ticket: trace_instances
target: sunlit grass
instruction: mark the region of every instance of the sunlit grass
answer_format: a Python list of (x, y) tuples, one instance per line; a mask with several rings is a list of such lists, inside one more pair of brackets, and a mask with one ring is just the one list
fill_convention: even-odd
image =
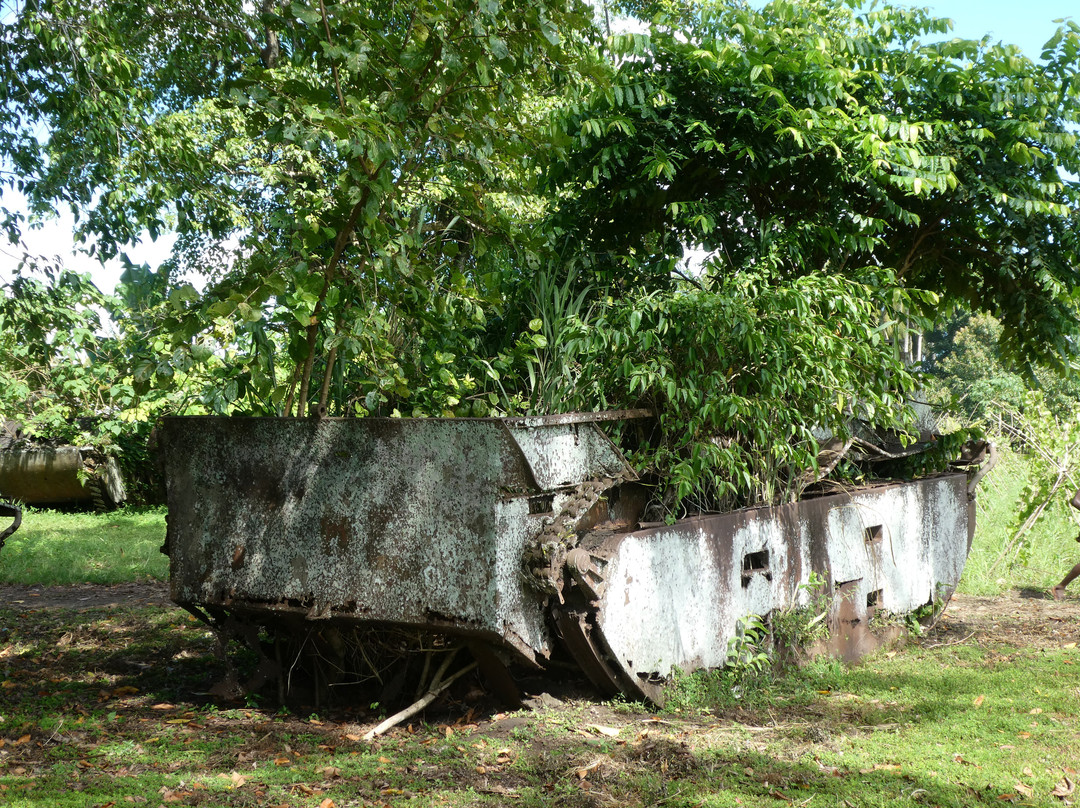
[(1073, 491), (1062, 488), (1029, 533), (1007, 550), (1016, 528), (1015, 513), (1027, 503), (1028, 470), (1021, 456), (1006, 449), (999, 464), (980, 484), (977, 497), (977, 530), (959, 589), (966, 594), (992, 595), (1011, 588), (1049, 590), (1080, 558), (1080, 545), (1074, 541), (1080, 529), (1075, 512), (1066, 504)]
[(961, 643), (941, 638), (874, 655), (853, 667), (824, 659), (782, 677), (762, 678), (736, 700), (710, 704), (704, 689), (699, 703), (659, 714), (640, 705), (570, 702), (534, 712), (473, 711), (456, 698), (370, 745), (358, 738), (378, 717), (350, 704), (314, 716), (236, 702), (215, 705), (207, 699), (206, 685), (224, 673), (207, 629), (177, 609), (14, 611), (0, 607), (0, 624), (12, 627), (0, 653), (0, 804), (31, 808), (141, 804), (203, 806), (287, 805), (293, 808), (388, 806), (690, 806), (784, 805), (863, 806), (1061, 804), (1053, 792), (1075, 776), (1075, 749), (1080, 748), (1080, 724), (1074, 710), (1080, 650), (1050, 634), (1023, 648), (990, 637)]
[(63, 513), (49, 510), (25, 509), (21, 528), (7, 539), (0, 553), (0, 583), (57, 585), (83, 583), (110, 584), (149, 579), (165, 580), (168, 573), (168, 559), (159, 551), (165, 536), (165, 510), (160, 508), (140, 511), (123, 510), (106, 514), (84, 513)]

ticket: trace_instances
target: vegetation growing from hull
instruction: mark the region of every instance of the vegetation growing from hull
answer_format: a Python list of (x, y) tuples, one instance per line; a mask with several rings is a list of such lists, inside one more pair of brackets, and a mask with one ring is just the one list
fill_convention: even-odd
[(888, 273), (878, 273), (874, 283), (861, 283), (826, 273), (792, 277), (750, 269), (736, 275), (717, 277), (708, 288), (653, 293), (614, 302), (581, 329), (570, 350), (581, 358), (580, 402), (586, 408), (629, 404), (651, 408), (659, 414), (660, 431), (637, 448), (632, 461), (667, 482), (668, 506), (684, 510), (724, 510), (732, 507), (795, 501), (814, 478), (818, 448), (815, 429), (846, 435), (854, 418), (880, 429), (903, 430), (909, 422), (903, 396), (915, 389), (916, 377), (892, 349), (879, 319), (882, 312), (900, 312), (924, 301), (922, 293), (889, 292)]

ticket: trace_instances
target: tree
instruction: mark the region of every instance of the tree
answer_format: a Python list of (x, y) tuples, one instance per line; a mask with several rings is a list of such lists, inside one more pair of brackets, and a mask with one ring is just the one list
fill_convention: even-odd
[(646, 4), (655, 14), (649, 34), (615, 37), (610, 56), (618, 67), (614, 81), (565, 113), (566, 159), (548, 164), (547, 181), (563, 201), (556, 224), (568, 241), (589, 245), (585, 256), (604, 285), (670, 285), (672, 264), (688, 245), (700, 245), (710, 256), (706, 279), (766, 266), (787, 277), (823, 272), (858, 278), (864, 266), (890, 270), (894, 286), (932, 290), (946, 306), (956, 302), (1000, 318), (1004, 354), (1027, 365), (1039, 361), (1065, 368), (1076, 355), (1077, 312), (1074, 291), (1080, 284), (1080, 186), (1075, 179), (1080, 163), (1076, 127), (1080, 120), (1080, 26), (1071, 22), (1059, 27), (1036, 65), (1011, 46), (961, 40), (929, 41), (947, 34), (947, 21), (931, 18), (926, 11), (886, 7), (861, 13), (836, 0), (776, 1), (761, 9), (720, 2)]
[[(905, 429), (902, 399), (918, 386), (914, 371), (901, 362), (900, 338), (907, 327), (925, 328), (934, 312), (960, 303), (1001, 318), (1001, 351), (1008, 360), (1067, 367), (1077, 353), (1078, 187), (1062, 173), (1077, 171), (1079, 26), (1062, 26), (1047, 45), (1042, 66), (1031, 63), (1014, 48), (969, 41), (928, 42), (949, 29), (924, 11), (888, 8), (860, 13), (840, 1), (778, 2), (758, 10), (742, 4), (653, 2), (635, 5), (653, 16), (649, 34), (616, 36), (609, 47), (614, 79), (563, 111), (564, 159), (546, 165), (547, 191), (559, 201), (550, 226), (580, 268), (579, 276), (616, 300), (612, 314), (581, 343), (588, 368), (608, 383), (582, 387), (584, 399), (656, 406), (665, 428), (638, 453), (639, 463), (674, 481), (677, 498), (713, 506), (730, 496), (739, 505), (797, 495), (813, 473), (818, 429), (846, 438), (855, 419), (872, 429)], [(707, 253), (700, 272), (690, 277), (679, 263), (691, 245)]]
[(109, 341), (100, 334), (101, 324), (98, 312), (107, 302), (88, 277), (46, 266), (25, 267), (46, 275), (45, 281), (20, 271), (6, 289), (0, 288), (0, 423), (9, 420), (20, 422), (30, 431), (47, 433), (62, 439), (76, 439), (82, 435), (74, 420), (83, 414), (100, 413), (109, 407), (108, 390), (113, 384)]
[(1047, 407), (1053, 417), (1063, 421), (1074, 419), (1080, 407), (1080, 382), (1075, 375), (1063, 376), (1042, 368), (1035, 368), (1033, 376), (1027, 377), (1002, 357), (998, 351), (1002, 330), (1001, 324), (989, 314), (971, 315), (961, 311), (955, 313), (926, 335), (926, 357), (922, 366), (928, 394), (953, 407), (968, 418), (992, 421), (1022, 413), (1028, 406), (1031, 392), (1039, 392), (1041, 406)]
[[(901, 401), (917, 382), (894, 337), (954, 301), (1000, 317), (1005, 356), (1065, 366), (1077, 352), (1077, 184), (1060, 173), (1080, 169), (1076, 135), (1080, 27), (1062, 26), (1037, 67), (1010, 47), (955, 40), (928, 44), (949, 28), (923, 11), (888, 8), (860, 13), (838, 0), (777, 1), (761, 9), (716, 2), (626, 2), (622, 6), (653, 17), (649, 35), (617, 35), (598, 56), (582, 5), (520, 0), (428, 0), (419, 4), (278, 2), (182, 4), (167, 12), (92, 0), (35, 0), (19, 7), (0, 30), (5, 87), (0, 96), (0, 153), (39, 210), (59, 201), (85, 211), (85, 231), (107, 255), (144, 229), (175, 228), (180, 245), (172, 263), (160, 269), (129, 267), (125, 294), (139, 305), (143, 339), (133, 339), (136, 394), (199, 367), (211, 380), (204, 401), (217, 412), (447, 415), (644, 404), (658, 410), (663, 434), (638, 446), (638, 464), (673, 482), (673, 499), (710, 508), (793, 497), (814, 474), (818, 428), (845, 438), (855, 418), (879, 430), (902, 430), (908, 421)], [(678, 265), (688, 247), (702, 247), (709, 256), (698, 274)], [(194, 266), (212, 281), (202, 295), (178, 278)]]
[(174, 271), (196, 265), (215, 282), (205, 295), (179, 283), (169, 290), (159, 326), (182, 365), (236, 344), (248, 355), (223, 402), (261, 412), (312, 412), (326, 408), (374, 410), (390, 399), (425, 398), (423, 410), (460, 406), (469, 376), (446, 368), (473, 348), (510, 259), (525, 261), (528, 240), (515, 213), (531, 179), (520, 167), (522, 155), (540, 148), (537, 110), (574, 67), (577, 36), (588, 20), (579, 3), (478, 0), (436, 0), (407, 4), (264, 2), (257, 10), (241, 2), (183, 3), (165, 9), (112, 2), (32, 0), (16, 8), (0, 32), (5, 88), (0, 95), (0, 154), (13, 169), (8, 181), (28, 195), (38, 212), (63, 201), (85, 216), (82, 231), (103, 255), (113, 255), (145, 229), (153, 235), (170, 226), (181, 236)]

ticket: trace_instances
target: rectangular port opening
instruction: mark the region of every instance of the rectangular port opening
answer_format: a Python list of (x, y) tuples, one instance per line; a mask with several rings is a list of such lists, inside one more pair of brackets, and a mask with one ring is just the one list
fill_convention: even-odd
[(747, 585), (754, 575), (764, 575), (767, 580), (771, 580), (771, 575), (769, 567), (769, 553), (767, 549), (762, 551), (754, 552), (745, 554), (742, 563), (742, 580), (743, 586)]
[(867, 609), (874, 609), (878, 607), (882, 600), (883, 590), (879, 589), (868, 593), (866, 599), (866, 603)]
[(869, 545), (879, 543), (883, 540), (883, 525), (873, 525), (865, 528), (865, 543)]
[(547, 494), (528, 497), (529, 511), (530, 515), (551, 513), (553, 509), (554, 494)]

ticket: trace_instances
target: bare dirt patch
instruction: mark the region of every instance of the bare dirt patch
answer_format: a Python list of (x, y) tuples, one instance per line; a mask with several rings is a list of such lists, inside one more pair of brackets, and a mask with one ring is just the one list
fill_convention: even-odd
[(53, 587), (14, 585), (0, 585), (0, 607), (19, 609), (65, 609), (114, 608), (122, 606), (170, 606), (168, 583), (159, 581), (127, 583), (109, 586), (86, 584)]
[(974, 641), (1006, 643), (1019, 648), (1058, 648), (1067, 643), (1080, 640), (1080, 598), (1070, 593), (1063, 601), (1054, 601), (1048, 591), (1021, 589), (992, 597), (955, 594), (936, 628), (926, 636), (924, 643), (929, 646), (939, 643)]
[[(1080, 592), (1069, 592), (1064, 600), (1055, 602), (1047, 590), (1015, 589), (997, 596), (954, 595), (938, 625), (925, 638), (925, 643), (949, 642), (968, 637), (1013, 644), (1018, 647), (1039, 646), (1080, 638)], [(87, 584), (49, 587), (37, 586), (0, 585), (0, 606), (17, 609), (65, 609), (74, 610), (131, 606), (171, 606), (168, 583), (159, 581), (146, 581), (109, 586)]]

